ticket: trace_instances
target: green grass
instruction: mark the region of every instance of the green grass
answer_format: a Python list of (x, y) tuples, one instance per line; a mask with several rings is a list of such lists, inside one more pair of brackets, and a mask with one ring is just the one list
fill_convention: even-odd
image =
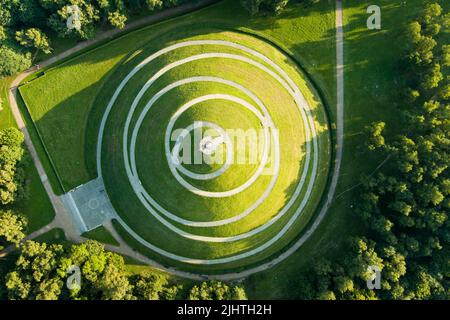
[[(197, 230), (188, 230), (194, 233), (212, 236), (230, 236), (245, 232), (261, 225), (277, 213), (290, 197), (299, 175), (300, 153), (294, 146), (303, 145), (302, 128), (298, 126), (300, 118), (291, 98), (278, 86), (271, 82), (261, 72), (248, 66), (219, 59), (213, 63), (204, 62), (177, 68), (176, 72), (157, 82), (155, 87), (160, 88), (176, 79), (185, 78), (193, 74), (210, 74), (236, 81), (251, 89), (267, 106), (280, 132), (282, 167), (279, 179), (271, 195), (262, 206), (240, 221), (227, 226)], [(147, 213), (135, 199), (124, 175), (123, 161), (120, 144), (124, 119), (126, 112), (121, 106), (131, 104), (130, 97), (134, 97), (147, 75), (156, 73), (155, 67), (149, 66), (124, 90), (111, 113), (112, 120), (108, 123), (105, 138), (104, 178), (108, 191), (115, 206), (125, 221), (138, 233), (153, 244), (172, 252), (191, 257), (215, 258), (249, 250), (265, 242), (279, 232), (294, 210), (290, 212), (272, 227), (257, 236), (233, 243), (219, 244), (193, 242), (184, 238), (172, 235)], [(258, 180), (252, 187), (238, 195), (230, 198), (218, 199), (193, 198), (191, 193), (179, 186), (168, 171), (162, 147), (161, 123), (167, 123), (167, 117), (174, 111), (168, 106), (178, 106), (196, 96), (213, 92), (230, 91), (229, 87), (199, 84), (194, 87), (188, 86), (175, 91), (162, 99), (160, 106), (156, 105), (153, 114), (151, 111), (142, 129), (142, 140), (138, 140), (138, 161), (144, 186), (151, 189), (151, 194), (167, 208), (179, 210), (179, 214), (205, 221), (210, 216), (211, 220), (224, 219), (223, 212), (241, 212), (257, 199), (256, 195), (262, 194), (271, 177), (267, 176)], [(319, 136), (320, 149), (319, 170), (324, 170), (318, 175), (312, 200), (298, 223), (304, 226), (308, 221), (318, 202), (326, 180), (328, 165), (328, 136), (322, 132)], [(283, 66), (283, 58), (267, 45), (251, 37), (238, 34), (208, 31), (203, 28), (203, 32), (208, 33), (208, 38), (221, 39), (230, 39), (254, 48), (272, 58)], [(211, 104), (206, 113), (204, 107), (194, 108), (193, 114), (188, 113), (186, 122), (179, 124), (183, 127), (192, 120), (199, 119), (217, 122), (225, 128), (233, 128), (233, 123), (243, 123), (230, 116), (223, 120), (223, 106)], [(284, 69), (292, 76), (302, 89), (314, 111), (317, 123), (323, 130), (326, 126), (323, 111), (303, 80), (299, 77), (294, 67), (286, 65)], [(233, 185), (240, 185), (246, 177), (241, 171), (230, 168), (230, 173), (216, 179), (218, 185), (207, 185), (205, 189), (209, 190), (222, 187), (231, 181)], [(108, 84), (106, 92), (111, 95), (117, 83), (135, 64), (127, 61), (125, 72), (118, 68), (119, 75), (114, 74), (116, 83)], [(172, 57), (167, 57), (161, 63), (165, 64), (181, 57), (195, 54), (194, 48), (189, 48)], [(143, 59), (148, 53), (155, 51), (154, 45), (150, 42), (137, 61)], [(164, 38), (158, 37), (158, 45), (165, 48)], [(228, 51), (228, 49), (211, 47), (208, 51)], [(154, 93), (156, 89), (143, 96), (144, 102)], [(268, 251), (266, 255), (280, 249), (279, 245)], [(106, 105), (108, 99), (104, 99), (96, 105)], [(229, 92), (239, 96), (243, 96), (237, 92)], [(236, 267), (243, 263), (232, 263)], [(284, 245), (290, 240), (284, 239)], [(206, 211), (209, 216), (202, 216)]]
[(41, 242), (49, 244), (62, 244), (67, 243), (67, 241), (63, 230), (59, 228), (54, 228), (43, 234), (33, 239), (34, 241)]
[(18, 256), (17, 252), (13, 252), (4, 257), (0, 258), (0, 280), (1, 278), (0, 285), (0, 300), (7, 300), (7, 291), (5, 285), (5, 278), (8, 272), (14, 268), (16, 260)]
[(109, 244), (116, 246), (120, 246), (118, 242), (105, 227), (101, 226), (98, 227), (90, 231), (83, 233), (82, 236), (86, 238), (98, 241), (102, 243)]

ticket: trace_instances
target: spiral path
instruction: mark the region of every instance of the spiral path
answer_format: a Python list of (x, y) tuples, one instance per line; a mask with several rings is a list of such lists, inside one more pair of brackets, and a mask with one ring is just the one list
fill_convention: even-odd
[[(155, 244), (129, 226), (120, 212), (116, 218), (123, 229), (142, 245), (161, 256), (180, 262), (197, 265), (214, 265), (230, 263), (254, 256), (266, 250), (286, 235), (298, 220), (310, 200), (316, 180), (319, 162), (319, 146), (315, 121), (310, 107), (296, 83), (281, 66), (263, 54), (245, 45), (225, 40), (202, 39), (177, 42), (153, 53), (141, 61), (121, 80), (108, 103), (100, 125), (97, 149), (97, 169), (100, 177), (104, 177), (105, 169), (102, 164), (104, 133), (111, 113), (123, 91), (141, 72), (147, 72), (147, 66), (178, 50), (194, 47), (201, 47), (201, 52), (172, 61), (150, 74), (148, 79), (141, 87), (128, 106), (120, 106), (127, 109), (122, 136), (122, 156), (127, 178), (136, 198), (149, 215), (177, 237), (194, 243), (215, 243), (225, 245), (259, 237), (254, 246), (212, 258), (190, 257), (188, 253), (179, 254)], [(288, 93), (297, 109), (304, 138), (302, 145), (304, 152), (298, 176), (288, 198), (277, 212), (255, 227), (230, 235), (217, 235), (220, 231), (207, 236), (208, 229), (226, 228), (250, 220), (261, 205), (265, 205), (280, 179), (280, 170), (283, 170), (279, 131), (272, 115), (274, 111), (270, 110), (252, 89), (222, 76), (196, 74), (176, 80), (161, 87), (160, 80), (168, 74), (184, 66), (190, 66), (200, 61), (218, 61), (245, 63), (258, 71)], [(239, 96), (225, 92), (213, 92), (190, 99), (175, 109), (165, 125), (163, 146), (166, 165), (174, 180), (192, 196), (206, 201), (227, 200), (254, 189), (256, 184), (264, 185), (263, 189), (248, 206), (234, 212), (234, 206), (220, 219), (203, 220), (196, 216), (187, 218), (168, 208), (147, 188), (137, 159), (141, 154), (140, 134), (154, 108), (160, 108), (159, 101), (176, 90), (191, 85), (218, 85), (239, 92)], [(196, 108), (205, 108), (205, 103), (216, 101), (230, 102), (230, 108), (240, 108), (253, 116), (262, 127), (264, 141), (259, 162), (254, 171), (241, 183), (225, 190), (208, 190), (197, 183), (213, 181), (224, 176), (236, 166), (233, 162), (236, 150), (231, 138), (221, 125), (204, 119), (196, 119), (183, 128), (174, 144), (172, 140), (174, 130), (185, 114)], [(206, 152), (211, 153), (222, 144), (227, 160), (218, 170), (205, 173), (195, 172), (180, 164), (180, 149), (184, 140), (192, 131), (206, 128), (214, 130), (219, 137), (204, 139)], [(265, 173), (268, 169), (270, 165), (270, 179)], [(228, 49), (220, 53), (219, 48)], [(227, 114), (228, 107), (222, 111)], [(152, 91), (151, 97), (145, 96)], [(265, 236), (270, 231), (271, 237)]]

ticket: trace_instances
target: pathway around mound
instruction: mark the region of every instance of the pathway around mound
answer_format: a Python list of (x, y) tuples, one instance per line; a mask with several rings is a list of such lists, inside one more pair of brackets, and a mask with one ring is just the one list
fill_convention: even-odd
[[(267, 229), (284, 216), (296, 201), (300, 194), (308, 173), (311, 157), (311, 139), (313, 146), (313, 161), (310, 179), (305, 195), (292, 217), (275, 236), (260, 246), (245, 252), (224, 258), (208, 259), (200, 259), (181, 256), (169, 252), (152, 244), (141, 237), (128, 226), (121, 217), (115, 217), (119, 222), (136, 240), (149, 249), (173, 260), (186, 263), (208, 265), (229, 263), (250, 257), (265, 250), (283, 237), (293, 225), (304, 209), (312, 192), (317, 172), (318, 162), (318, 148), (317, 135), (311, 109), (295, 83), (284, 70), (273, 61), (264, 55), (241, 44), (223, 40), (192, 40), (177, 43), (151, 54), (131, 70), (118, 85), (109, 102), (102, 118), (97, 143), (97, 164), (98, 176), (102, 178), (101, 157), (104, 131), (108, 117), (118, 97), (131, 78), (151, 62), (160, 56), (180, 48), (203, 45), (211, 45), (229, 47), (248, 53), (260, 59), (279, 73), (276, 73), (267, 67), (252, 59), (240, 55), (216, 52), (197, 54), (171, 63), (161, 69), (150, 78), (141, 89), (133, 101), (126, 120), (123, 138), (123, 157), (128, 178), (141, 202), (156, 219), (176, 234), (193, 240), (209, 242), (229, 242), (241, 240), (255, 235)], [(219, 58), (243, 61), (256, 67), (273, 77), (293, 98), (302, 116), (306, 135), (306, 158), (304, 168), (299, 182), (290, 200), (277, 215), (264, 224), (248, 232), (229, 237), (209, 237), (196, 235), (183, 231), (162, 217), (152, 206), (154, 206), (168, 217), (167, 212), (155, 201), (149, 195), (145, 196), (145, 192), (137, 175), (137, 170), (134, 163), (135, 155), (135, 146), (138, 130), (146, 114), (152, 106), (163, 94), (183, 84), (201, 81), (226, 83), (232, 86), (237, 87), (252, 98), (262, 109), (270, 126), (273, 127), (268, 112), (261, 101), (247, 89), (237, 84), (222, 78), (204, 76), (200, 76), (182, 79), (167, 86), (153, 96), (146, 105), (140, 115), (132, 132), (130, 152), (128, 152), (128, 134), (133, 115), (141, 99), (147, 90), (162, 76), (167, 72), (178, 66), (191, 62), (211, 58)], [(280, 151), (278, 144), (275, 144), (275, 173), (272, 179), (270, 187), (274, 185), (278, 177)], [(251, 178), (243, 185), (237, 188), (239, 192), (245, 189), (249, 184), (253, 183)], [(269, 193), (265, 192), (258, 201), (263, 201), (268, 197)], [(233, 222), (243, 218), (241, 214), (234, 217)], [(232, 191), (224, 192), (225, 196), (233, 195)], [(200, 195), (208, 196), (208, 192), (199, 192)], [(261, 173), (264, 168), (260, 166), (259, 170)], [(253, 178), (258, 177), (258, 170)], [(247, 210), (246, 214), (252, 212)], [(215, 97), (220, 95), (210, 95)], [(151, 204), (144, 200), (148, 200)]]
[[(336, 146), (336, 155), (335, 164), (328, 193), (317, 218), (313, 224), (296, 243), (280, 255), (269, 262), (241, 272), (218, 275), (202, 275), (190, 273), (166, 267), (138, 253), (121, 238), (110, 222), (104, 225), (120, 243), (120, 247), (105, 245), (107, 249), (132, 257), (140, 261), (169, 272), (177, 276), (198, 280), (214, 279), (223, 280), (235, 280), (244, 278), (252, 274), (264, 271), (283, 261), (296, 251), (312, 234), (317, 228), (331, 206), (336, 189), (342, 160), (343, 148), (344, 118), (344, 55), (343, 10), (341, 0), (336, 0), (335, 16), (336, 34), (336, 72), (337, 80), (336, 84), (337, 92)], [(27, 76), (35, 72), (35, 68), (26, 71), (14, 79), (8, 95), (13, 115), (20, 129), (24, 134), (26, 143), (40, 175), (44, 187), (48, 194), (56, 213), (55, 220), (49, 224), (29, 235), (26, 239), (32, 239), (36, 236), (44, 233), (54, 226), (62, 227), (68, 239), (77, 243), (85, 239), (74, 233), (75, 229), (63, 204), (54, 193), (47, 178), (27, 130), (18, 107), (16, 99), (17, 87)], [(104, 39), (82, 43), (42, 63), (40, 66), (44, 67), (63, 59), (76, 52)], [(154, 16), (144, 18), (142, 25), (134, 24), (134, 28), (153, 22), (148, 19)], [(163, 19), (171, 14), (164, 10), (157, 19)], [(217, 1), (198, 1), (198, 6), (209, 4)], [(0, 257), (11, 250), (11, 246), (0, 252)], [(113, 37), (111, 34), (103, 38)]]

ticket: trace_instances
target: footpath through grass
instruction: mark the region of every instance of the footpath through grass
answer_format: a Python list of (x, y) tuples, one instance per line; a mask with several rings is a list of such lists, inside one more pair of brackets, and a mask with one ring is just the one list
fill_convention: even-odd
[[(53, 207), (41, 182), (39, 175), (29, 154), (25, 154), (28, 159), (26, 166), (25, 197), (16, 201), (11, 208), (17, 212), (22, 214), (27, 218), (28, 222), (27, 233), (30, 233), (44, 226), (52, 221), (55, 215)], [(0, 79), (0, 97), (3, 102), (2, 108), (0, 111), (0, 130), (11, 127), (18, 128), (11, 111), (8, 99), (7, 100), (9, 86), (12, 80), (11, 78)], [(27, 153), (29, 151), (25, 148)]]

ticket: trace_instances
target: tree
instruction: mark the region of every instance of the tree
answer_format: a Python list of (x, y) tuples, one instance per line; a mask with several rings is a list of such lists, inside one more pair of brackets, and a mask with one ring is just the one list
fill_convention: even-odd
[(419, 40), (413, 46), (412, 52), (410, 52), (409, 57), (412, 62), (418, 65), (425, 65), (430, 64), (434, 56), (433, 54), (433, 50), (437, 44), (433, 38), (425, 36), (421, 36)]
[(164, 4), (164, 6), (168, 8), (176, 6), (186, 1), (187, 0), (163, 0)]
[(0, 211), (0, 237), (3, 237), (6, 241), (14, 244), (18, 244), (25, 236), (24, 231), (27, 225), (27, 220), (23, 216), (16, 214), (9, 210), (7, 211)]
[(23, 135), (17, 128), (9, 128), (0, 131), (0, 203), (4, 205), (10, 204), (23, 195), (23, 186), (25, 177), (22, 165), (23, 163), (23, 157), (24, 151), (22, 147), (23, 139)]
[(0, 0), (0, 25), (5, 26), (9, 26), (12, 22), (12, 13), (11, 15), (12, 6), (13, 2), (9, 0)]
[(16, 32), (16, 39), (20, 45), (26, 47), (35, 48), (36, 50), (35, 56), (38, 51), (42, 51), (47, 54), (51, 53), (51, 48), (47, 36), (40, 30), (36, 28), (31, 28), (29, 29)]
[(263, 0), (239, 0), (241, 1), (241, 5), (248, 11), (249, 11), (251, 15), (253, 15), (257, 14), (260, 10), (260, 6)]
[(123, 0), (99, 0), (97, 1), (101, 14), (104, 19), (106, 18), (111, 25), (122, 30), (125, 26), (125, 22), (127, 21), (126, 12), (126, 8)]
[[(95, 241), (91, 241), (78, 245), (72, 245), (66, 249), (61, 245), (40, 243), (32, 241), (26, 241), (20, 248), (20, 255), (16, 262), (14, 269), (9, 272), (6, 283), (8, 294), (11, 299), (59, 299), (63, 298), (82, 299), (130, 299), (134, 298), (132, 294), (133, 287), (125, 272), (123, 258), (116, 254), (104, 251), (103, 245)], [(70, 292), (64, 285), (67, 275), (68, 268), (73, 265), (80, 266), (82, 280), (81, 289)]]
[(170, 286), (166, 277), (149, 271), (145, 271), (139, 275), (134, 279), (134, 296), (141, 300), (171, 300), (175, 299), (181, 287), (179, 286)]
[(419, 42), (422, 36), (421, 33), (422, 28), (419, 22), (418, 21), (414, 21), (408, 24), (408, 25), (406, 34), (409, 42), (413, 44)]
[(385, 146), (385, 140), (383, 136), (383, 131), (385, 127), (385, 123), (383, 122), (376, 122), (378, 123), (373, 123), (372, 125), (365, 128), (368, 133), (369, 138), (367, 142), (367, 146), (369, 150), (373, 150), (381, 148)]
[(8, 290), (8, 295), (10, 299), (20, 299), (24, 300), (30, 298), (31, 284), (25, 281), (21, 277), (19, 273), (15, 271), (8, 273), (5, 280), (5, 285)]
[(111, 300), (134, 299), (132, 292), (133, 288), (125, 272), (125, 263), (122, 257), (114, 253), (105, 251), (103, 245), (95, 241), (90, 240), (82, 244), (71, 246), (67, 254), (61, 259), (61, 263), (58, 269), (60, 277), (65, 277), (66, 269), (72, 265), (79, 266), (83, 282), (81, 290), (71, 293), (71, 297), (75, 299), (100, 299)]
[(36, 300), (58, 300), (62, 290), (63, 282), (63, 281), (57, 278), (50, 278), (52, 279), (47, 279), (42, 281), (39, 285), (38, 292), (36, 295)]
[(426, 73), (424, 73), (421, 84), (424, 90), (429, 90), (438, 87), (439, 83), (444, 79), (443, 75), (441, 71), (441, 67), (439, 63), (435, 63), (430, 67)]
[(230, 300), (247, 300), (247, 296), (244, 288), (240, 286), (234, 286), (232, 289), (230, 296)]
[(58, 5), (58, 10), (50, 15), (48, 19), (48, 25), (62, 38), (73, 37), (83, 39), (92, 39), (95, 35), (95, 25), (100, 19), (100, 9), (95, 7), (93, 4), (85, 0), (80, 0), (77, 4), (77, 13), (79, 13), (79, 19), (80, 27), (69, 29), (67, 26), (67, 21), (72, 17), (73, 19), (75, 14), (73, 11), (71, 5)]
[(209, 281), (203, 282), (200, 286), (194, 285), (196, 286), (192, 287), (189, 293), (188, 300), (228, 300), (240, 298), (246, 299), (245, 291), (241, 287), (235, 286), (231, 287), (225, 283), (218, 281)]
[(412, 96), (406, 107), (399, 108), (398, 112), (407, 120), (397, 136), (388, 138), (384, 137), (381, 144), (379, 137), (382, 131), (379, 126), (368, 129), (369, 149), (374, 150), (379, 145), (383, 144), (393, 157), (384, 170), (364, 183), (358, 206), (359, 216), (366, 220), (372, 228), (374, 240), (359, 239), (357, 254), (348, 266), (351, 274), (359, 278), (363, 278), (364, 265), (373, 264), (382, 269), (382, 290), (377, 293), (378, 297), (386, 299), (411, 299), (446, 298), (443, 275), (444, 264), (435, 262), (430, 257), (441, 256), (448, 260), (448, 253), (444, 249), (450, 243), (448, 217), (450, 206), (448, 195), (450, 187), (449, 173), (450, 165), (448, 152), (450, 129), (448, 119), (450, 119), (450, 107), (446, 101), (448, 97), (448, 79), (443, 76), (443, 68), (447, 67), (447, 48), (439, 43), (442, 39), (439, 35), (446, 21), (441, 18), (441, 7), (436, 4), (428, 4), (418, 21), (410, 23), (407, 41), (408, 54), (412, 62), (405, 70), (405, 83), (418, 85), (415, 89), (407, 88)]
[(407, 88), (406, 91), (405, 97), (408, 103), (412, 103), (416, 101), (420, 96), (420, 91), (409, 88)]
[(278, 14), (282, 12), (288, 4), (289, 0), (273, 0), (269, 1), (265, 1), (265, 3), (263, 3), (263, 10), (266, 11), (271, 12), (277, 15)]
[(163, 1), (161, 0), (145, 0), (146, 4), (148, 9), (152, 11), (161, 9), (163, 6)]
[[(147, 271), (137, 275), (129, 275), (126, 271), (123, 257), (111, 252), (104, 251), (104, 245), (92, 240), (79, 244), (73, 244), (66, 247), (55, 244), (49, 245), (28, 240), (19, 246), (20, 254), (13, 269), (9, 270), (5, 283), (9, 299), (26, 299), (30, 300), (39, 299), (81, 299), (124, 300), (139, 299), (143, 300), (174, 299), (178, 296), (181, 285), (170, 286), (166, 277)], [(230, 287), (224, 284), (220, 284), (206, 289), (212, 297), (219, 297), (231, 299), (245, 298), (245, 293), (241, 287)], [(65, 285), (68, 275), (68, 269), (76, 265), (80, 271), (81, 282), (80, 288), (69, 290)]]
[(112, 26), (113, 26), (119, 29), (123, 29), (127, 20), (127, 18), (123, 13), (122, 15), (119, 11), (116, 11), (108, 13), (108, 20)]
[(15, 128), (7, 128), (0, 131), (0, 145), (2, 145), (11, 147), (16, 146), (20, 146), (23, 144), (24, 140), (24, 136), (22, 132)]
[(437, 35), (440, 31), (441, 29), (441, 25), (438, 23), (431, 23), (427, 25), (424, 31), (424, 34), (428, 36), (433, 36)]
[(7, 39), (7, 35), (5, 27), (0, 25), (0, 43)]
[(421, 18), (421, 22), (426, 25), (434, 21), (436, 18), (441, 16), (442, 12), (442, 7), (437, 3), (428, 3), (422, 13)]
[(336, 300), (336, 296), (335, 296), (334, 292), (330, 291), (331, 290), (327, 290), (323, 292), (318, 296), (319, 301), (320, 300)]
[(442, 66), (445, 67), (450, 67), (450, 45), (443, 45), (442, 48)]
[(48, 245), (44, 243), (40, 243), (31, 241), (26, 241), (20, 248), (20, 255), (15, 264), (15, 268), (7, 274), (6, 281), (6, 287), (8, 291), (8, 297), (11, 299), (34, 299), (55, 298), (60, 295), (63, 286), (63, 282), (57, 274), (56, 270), (64, 250), (61, 245)]
[(31, 55), (28, 53), (24, 54), (8, 46), (0, 45), (0, 77), (11, 76), (16, 74), (31, 67), (32, 62), (31, 61)]

